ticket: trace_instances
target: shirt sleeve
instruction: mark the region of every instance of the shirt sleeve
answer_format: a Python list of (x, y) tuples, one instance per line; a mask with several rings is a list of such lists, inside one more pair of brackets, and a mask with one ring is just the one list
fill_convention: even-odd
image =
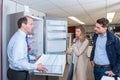
[(20, 70), (33, 70), (37, 69), (37, 64), (32, 64), (28, 62), (27, 53), (27, 44), (23, 41), (24, 42), (20, 41), (19, 42), (17, 41), (14, 45), (12, 51), (13, 49), (12, 54), (13, 54), (12, 59), (12, 66), (17, 69)]

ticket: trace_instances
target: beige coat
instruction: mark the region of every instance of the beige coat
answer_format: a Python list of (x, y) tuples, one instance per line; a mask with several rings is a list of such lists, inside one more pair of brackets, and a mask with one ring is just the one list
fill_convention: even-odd
[(76, 56), (78, 57), (76, 61), (75, 70), (73, 74), (73, 80), (88, 80), (86, 79), (87, 77), (87, 66), (88, 62), (87, 51), (89, 45), (89, 41), (87, 39), (82, 43), (81, 44), (79, 48), (75, 45), (77, 44), (73, 44), (72, 47), (73, 50)]

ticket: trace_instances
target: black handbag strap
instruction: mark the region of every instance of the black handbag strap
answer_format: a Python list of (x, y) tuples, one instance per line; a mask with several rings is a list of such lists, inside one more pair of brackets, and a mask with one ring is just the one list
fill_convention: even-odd
[(117, 76), (114, 76), (115, 80), (117, 80)]

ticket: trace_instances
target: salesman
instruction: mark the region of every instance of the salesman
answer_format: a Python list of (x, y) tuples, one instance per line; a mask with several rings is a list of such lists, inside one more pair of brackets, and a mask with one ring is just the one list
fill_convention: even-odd
[(17, 32), (13, 35), (9, 42), (7, 50), (9, 64), (9, 68), (7, 72), (7, 76), (9, 80), (27, 80), (28, 71), (31, 70), (47, 71), (47, 69), (41, 64), (35, 64), (29, 63), (30, 59), (28, 51), (28, 40), (27, 35), (29, 35), (32, 31), (34, 27), (34, 24), (32, 18), (28, 16), (23, 16), (25, 17), (22, 17), (18, 20), (17, 25), (18, 23), (18, 28), (19, 28)]

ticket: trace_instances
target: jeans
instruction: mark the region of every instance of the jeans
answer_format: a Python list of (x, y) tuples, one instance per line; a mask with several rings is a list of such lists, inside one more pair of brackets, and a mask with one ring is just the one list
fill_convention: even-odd
[(100, 68), (94, 67), (94, 76), (95, 80), (101, 80), (102, 76), (107, 74), (105, 74), (106, 71), (110, 71), (112, 69), (108, 67), (102, 68)]
[(71, 63), (70, 68), (68, 75), (67, 80), (72, 80), (73, 77), (74, 65), (75, 64)]

